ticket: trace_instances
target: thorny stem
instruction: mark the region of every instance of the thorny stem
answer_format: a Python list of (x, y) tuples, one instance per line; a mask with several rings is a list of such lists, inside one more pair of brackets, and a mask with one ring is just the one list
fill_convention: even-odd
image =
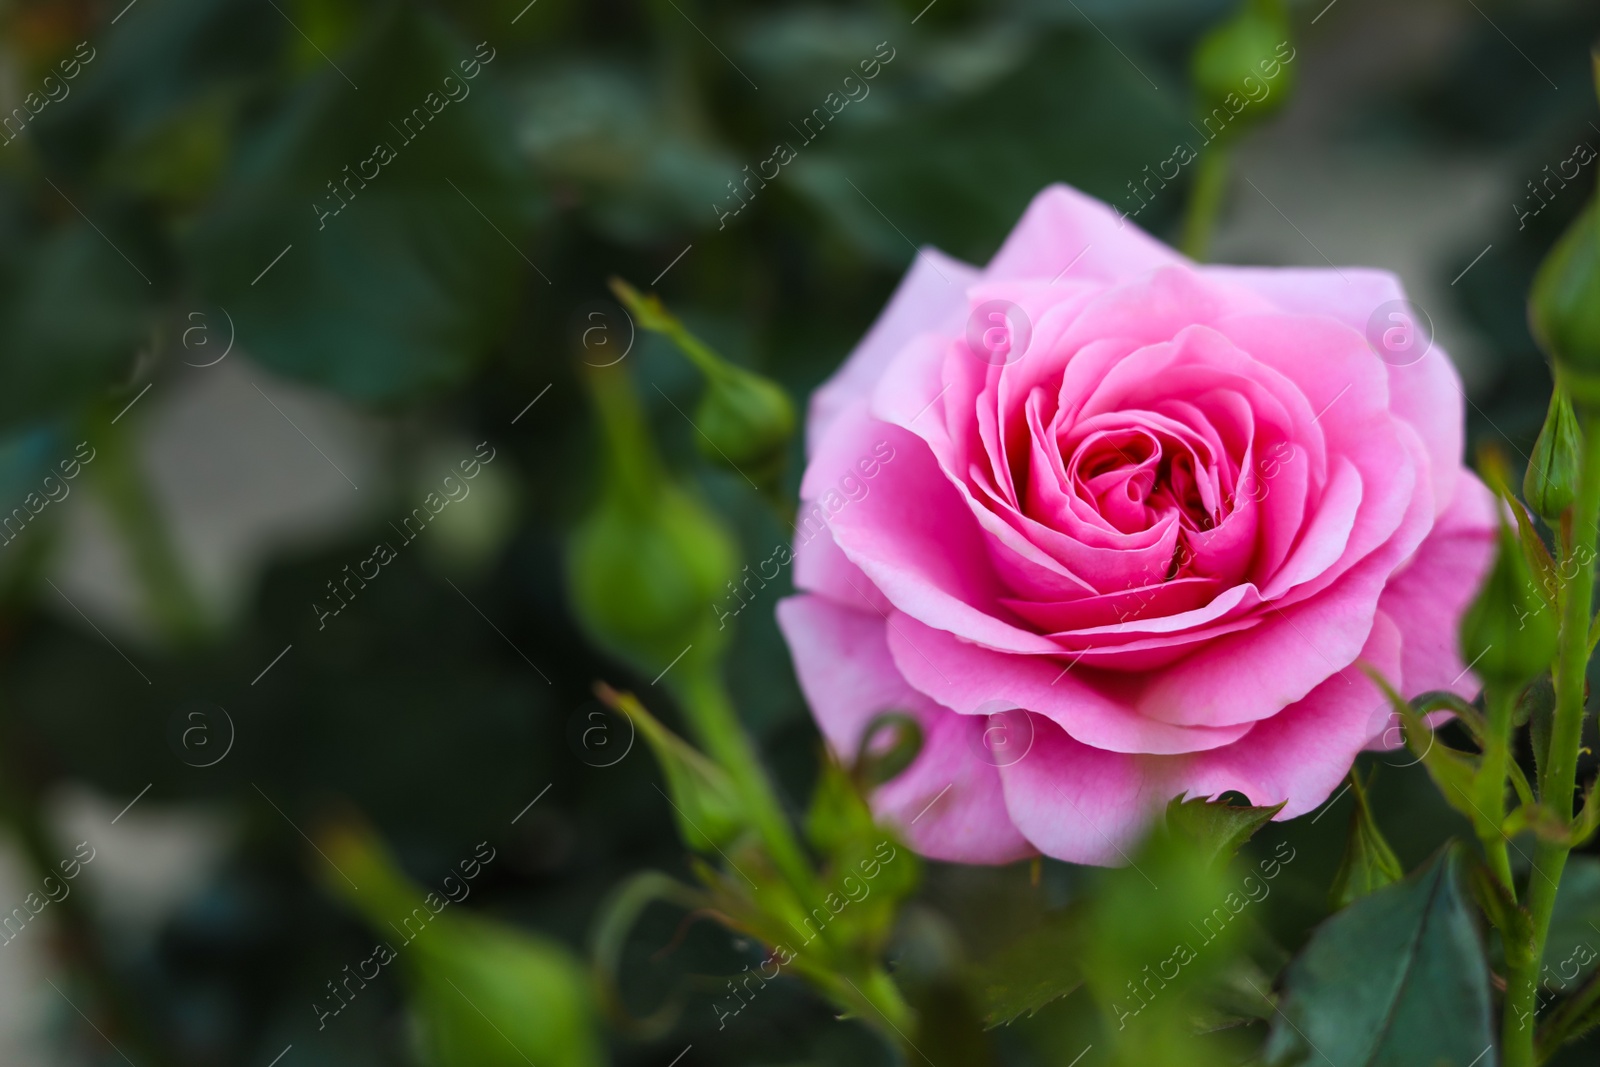
[[(1596, 530), (1600, 512), (1600, 420), (1587, 412), (1582, 415), (1584, 444), (1577, 496), (1570, 526), (1563, 524), (1563, 557), (1578, 566), (1575, 578), (1563, 591), (1561, 629), (1554, 680), (1556, 701), (1549, 756), (1539, 783), (1540, 802), (1553, 808), (1564, 823), (1571, 820), (1577, 761), (1584, 717), (1584, 694), (1588, 655), (1587, 638), (1593, 606)], [(1541, 841), (1537, 846), (1527, 894), (1533, 929), (1533, 945), (1527, 962), (1509, 974), (1502, 1037), (1505, 1067), (1531, 1067), (1534, 1063), (1534, 1015), (1537, 1005), (1537, 985), (1557, 889), (1571, 846), (1559, 841)]]
[(1479, 776), (1479, 795), (1475, 803), (1485, 817), (1477, 826), (1481, 842), (1492, 871), (1509, 892), (1516, 892), (1509, 862), (1507, 842), (1501, 828), (1505, 820), (1505, 796), (1508, 756), (1513, 713), (1514, 695), (1502, 685), (1486, 688), (1487, 730), (1483, 766)]

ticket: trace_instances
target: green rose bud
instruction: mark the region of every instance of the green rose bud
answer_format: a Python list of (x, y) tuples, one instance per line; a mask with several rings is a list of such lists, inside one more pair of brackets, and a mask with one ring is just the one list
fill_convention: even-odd
[(599, 413), (606, 454), (600, 502), (574, 531), (568, 546), (568, 581), (577, 618), (598, 643), (650, 676), (666, 668), (690, 645), (698, 659), (716, 653), (726, 632), (717, 625), (713, 606), (739, 571), (734, 543), (714, 515), (669, 480), (651, 443), (640, 406), (624, 372), (616, 368), (588, 371)]
[(696, 424), (703, 436), (699, 437), (703, 454), (712, 461), (726, 463), (765, 487), (781, 477), (796, 422), (795, 408), (786, 394), (776, 383), (738, 367), (722, 364), (718, 370), (708, 370), (708, 387), (696, 410)]
[(763, 488), (771, 488), (781, 475), (797, 421), (794, 405), (781, 387), (771, 380), (730, 363), (698, 339), (653, 295), (645, 296), (620, 279), (613, 279), (610, 287), (643, 328), (667, 336), (704, 374), (708, 387), (696, 409), (695, 425), (700, 449), (709, 461), (730, 467)]
[(1499, 531), (1497, 557), (1488, 578), (1464, 616), (1460, 632), (1460, 651), (1465, 660), (1488, 685), (1516, 690), (1547, 668), (1556, 655), (1558, 628), (1555, 612), (1536, 588), (1524, 554), (1509, 526), (1502, 520)]
[(1524, 498), (1533, 511), (1553, 525), (1570, 507), (1575, 497), (1581, 444), (1581, 434), (1571, 402), (1559, 382), (1552, 393), (1546, 420), (1538, 437), (1524, 477), (1523, 488)]
[[(377, 837), (359, 824), (345, 823), (320, 828), (318, 846), (335, 869), (326, 872), (325, 884), (360, 913), (380, 940), (369, 956), (342, 970), (330, 984), (346, 998), (357, 996), (378, 971), (400, 970), (405, 980), (422, 1062), (439, 1067), (522, 1067), (529, 1062), (552, 1067), (600, 1067), (605, 1062), (588, 971), (565, 947), (517, 928), (483, 919), (462, 908), (474, 888), (472, 881), (497, 855), (485, 840), (429, 893), (406, 878)], [(312, 1004), (325, 1024), (339, 1002), (329, 998), (328, 1009)]]
[(1205, 34), (1196, 47), (1191, 63), (1191, 74), (1201, 115), (1214, 121), (1207, 123), (1208, 134), (1213, 136), (1265, 118), (1283, 105), (1293, 84), (1292, 63), (1296, 52), (1289, 45), (1289, 23), (1286, 3), (1281, 0), (1247, 0), (1237, 13)]
[(1533, 335), (1554, 366), (1558, 378), (1568, 389), (1573, 399), (1582, 406), (1600, 403), (1600, 212), (1593, 197), (1587, 207), (1550, 250), (1536, 273), (1529, 295), (1528, 316)]

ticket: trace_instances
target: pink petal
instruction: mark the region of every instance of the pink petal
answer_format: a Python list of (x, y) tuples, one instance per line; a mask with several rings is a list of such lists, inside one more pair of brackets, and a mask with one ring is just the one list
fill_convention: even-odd
[(1434, 689), (1448, 689), (1470, 700), (1480, 688), (1477, 678), (1469, 673), (1459, 655), (1458, 632), (1462, 616), (1491, 567), (1495, 551), (1496, 505), (1492, 494), (1474, 474), (1465, 470), (1456, 481), (1456, 495), (1410, 562), (1391, 579), (1378, 603), (1381, 610), (1397, 623), (1403, 637), (1401, 675), (1391, 679), (1407, 697)]
[[(1078, 743), (1053, 723), (1037, 715), (1034, 745), (1026, 758), (1000, 769), (1007, 808), (1016, 826), (1040, 852), (1069, 862), (1108, 865), (1132, 863), (1132, 856), (1151, 823), (1178, 793), (1208, 797), (1235, 790), (1259, 806), (1287, 802), (1278, 819), (1287, 819), (1313, 810), (1331, 794), (1384, 717), (1373, 714), (1384, 703), (1376, 687), (1363, 675), (1347, 686), (1334, 676), (1293, 706), (1261, 723), (1232, 745), (1181, 757), (1109, 753)], [(1396, 626), (1380, 615), (1361, 656), (1387, 675), (1399, 669), (1400, 639)]]
[(1018, 707), (1048, 717), (1081, 742), (1109, 751), (1166, 754), (1199, 751), (1227, 744), (1248, 733), (1250, 723), (1220, 727), (1174, 725), (1140, 715), (1131, 704), (1138, 684), (1126, 677), (1098, 672), (1075, 672), (1068, 663), (1044, 657), (1012, 655), (985, 649), (896, 613), (890, 616), (888, 644), (900, 673), (916, 688), (947, 707), (966, 714), (989, 713), (1000, 707)]
[(917, 718), (924, 732), (924, 748), (910, 767), (877, 791), (872, 803), (879, 816), (895, 824), (919, 854), (968, 863), (1005, 863), (1033, 853), (1031, 848), (1011, 824), (1003, 803), (997, 768), (974, 755), (981, 750), (985, 719), (956, 715), (911, 688), (895, 668), (885, 640), (886, 622), (880, 615), (845, 608), (816, 595), (783, 599), (777, 610), (779, 624), (790, 646), (801, 687), (831, 748), (842, 761), (854, 760), (864, 727), (884, 711), (905, 711)]

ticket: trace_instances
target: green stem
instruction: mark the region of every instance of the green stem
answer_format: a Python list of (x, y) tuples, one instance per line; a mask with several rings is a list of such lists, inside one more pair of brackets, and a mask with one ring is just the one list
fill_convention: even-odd
[[(1600, 420), (1586, 411), (1583, 416), (1583, 454), (1569, 537), (1562, 556), (1577, 566), (1576, 575), (1564, 591), (1559, 649), (1554, 677), (1556, 701), (1549, 753), (1540, 782), (1540, 801), (1553, 809), (1564, 822), (1570, 822), (1584, 715), (1584, 696), (1588, 657), (1587, 638), (1593, 607), (1596, 528), (1600, 513)], [(1533, 1067), (1534, 1014), (1537, 1003), (1537, 983), (1558, 886), (1571, 846), (1558, 842), (1541, 842), (1537, 847), (1528, 892), (1528, 904), (1533, 926), (1533, 950), (1528, 962), (1509, 974), (1503, 1029), (1503, 1059), (1506, 1067)]]
[(1206, 259), (1219, 215), (1230, 169), (1230, 157), (1228, 151), (1220, 145), (1213, 145), (1200, 154), (1194, 179), (1186, 209), (1179, 249), (1193, 260), (1202, 261)]
[(1483, 763), (1477, 779), (1478, 795), (1476, 806), (1484, 817), (1477, 827), (1481, 842), (1491, 868), (1505, 887), (1514, 894), (1515, 887), (1510, 868), (1507, 841), (1501, 829), (1505, 821), (1505, 791), (1513, 713), (1514, 695), (1501, 686), (1486, 688), (1487, 731)]
[(819, 898), (812, 867), (781, 808), (775, 790), (748, 735), (744, 731), (713, 662), (700, 662), (687, 658), (678, 673), (674, 691), (686, 709), (695, 735), (711, 757), (727, 771), (750, 807), (751, 817), (780, 871), (803, 901)]

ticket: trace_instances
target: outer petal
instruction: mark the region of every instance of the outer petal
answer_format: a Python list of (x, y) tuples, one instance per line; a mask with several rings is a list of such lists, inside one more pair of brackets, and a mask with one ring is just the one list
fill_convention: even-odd
[(986, 719), (952, 713), (911, 688), (896, 670), (885, 639), (886, 623), (881, 616), (842, 607), (816, 595), (787, 598), (777, 606), (778, 621), (792, 651), (801, 687), (830, 746), (843, 758), (853, 758), (863, 729), (875, 715), (888, 710), (907, 711), (917, 718), (925, 734), (922, 752), (907, 770), (877, 791), (872, 802), (878, 815), (896, 824), (916, 851), (929, 857), (971, 863), (1004, 863), (1032, 854), (1033, 850), (1011, 823), (1003, 802), (997, 768), (977, 758)]
[(1497, 520), (1493, 495), (1471, 471), (1463, 471), (1456, 481), (1456, 495), (1407, 566), (1392, 578), (1379, 601), (1379, 609), (1395, 621), (1403, 637), (1401, 674), (1395, 680), (1407, 697), (1433, 689), (1448, 689), (1467, 699), (1474, 697), (1481, 686), (1459, 657), (1457, 635), (1462, 616), (1492, 564)]
[(923, 248), (871, 328), (837, 372), (812, 394), (807, 427), (808, 450), (814, 451), (820, 439), (839, 412), (858, 397), (869, 394), (898, 350), (919, 333), (932, 331), (953, 336), (961, 330), (967, 314), (966, 287), (978, 279), (979, 271), (932, 248)]
[[(1261, 724), (1231, 746), (1187, 756), (1156, 756), (1109, 753), (1075, 742), (1055, 725), (1037, 715), (1035, 743), (1027, 758), (1000, 770), (1007, 808), (1017, 828), (1043, 853), (1069, 862), (1111, 865), (1126, 863), (1153, 819), (1178, 793), (1210, 797), (1234, 789), (1259, 806), (1286, 801), (1280, 820), (1310, 812), (1330, 795), (1372, 734), (1373, 710), (1383, 701), (1375, 686), (1363, 676), (1347, 685), (1337, 677), (1329, 679), (1300, 702)], [(1399, 669), (1400, 639), (1397, 628), (1381, 615), (1361, 656), (1389, 676)]]
[(1169, 264), (1188, 262), (1172, 249), (1144, 233), (1108, 205), (1067, 186), (1057, 184), (1044, 189), (1033, 201), (983, 274), (986, 281), (1016, 278), (1053, 278), (1070, 266), (1072, 276), (1114, 282)]
[(983, 709), (986, 715), (1010, 707), (1023, 708), (1053, 720), (1076, 740), (1113, 752), (1175, 754), (1216, 748), (1237, 740), (1250, 731), (1250, 723), (1220, 727), (1176, 725), (1141, 715), (1132, 704), (1137, 685), (1125, 676), (1096, 672), (1078, 672), (1052, 658), (1013, 655), (984, 649), (898, 613), (890, 615), (888, 643), (900, 673), (914, 686), (946, 706), (967, 714)]

